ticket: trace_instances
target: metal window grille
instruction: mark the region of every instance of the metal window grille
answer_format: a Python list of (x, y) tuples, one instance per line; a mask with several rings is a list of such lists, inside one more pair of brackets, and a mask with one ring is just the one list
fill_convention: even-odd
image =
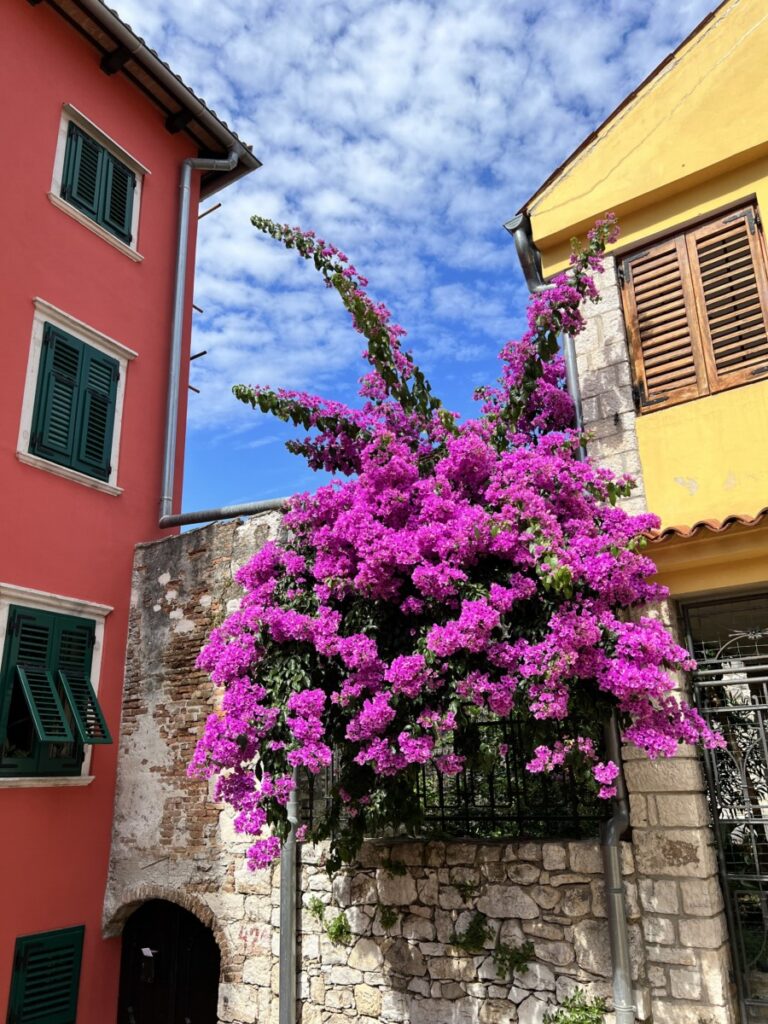
[(695, 605), (686, 609), (689, 648), (699, 663), (693, 681), (697, 705), (707, 720), (721, 731), (727, 747), (706, 752), (705, 764), (722, 882), (738, 984), (743, 1024), (768, 1021), (768, 598), (761, 596)]

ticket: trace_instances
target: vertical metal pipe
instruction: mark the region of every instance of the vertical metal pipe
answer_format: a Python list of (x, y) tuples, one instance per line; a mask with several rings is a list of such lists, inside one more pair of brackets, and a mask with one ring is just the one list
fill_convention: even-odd
[(176, 454), (181, 361), (183, 344), (183, 327), (188, 259), (191, 177), (193, 170), (209, 170), (222, 171), (234, 169), (238, 161), (238, 154), (233, 149), (226, 159), (207, 159), (189, 158), (182, 161), (179, 186), (179, 217), (172, 316), (170, 358), (168, 384), (160, 511), (160, 520), (172, 513)]
[(620, 841), (629, 824), (629, 807), (626, 786), (621, 765), (621, 740), (617, 714), (614, 710), (606, 729), (606, 754), (620, 769), (616, 782), (617, 793), (611, 818), (604, 822), (601, 831), (601, 845), (604, 867), (607, 913), (612, 959), (614, 1011), (616, 1024), (634, 1024), (636, 1018), (631, 975), (631, 964), (627, 923), (625, 887), (623, 881), (620, 856)]
[(293, 776), (294, 788), (290, 795), (287, 807), (287, 814), (290, 827), (290, 832), (282, 847), (280, 862), (281, 871), (280, 884), (279, 985), (279, 1024), (296, 1024), (296, 912), (297, 880), (296, 831), (298, 820), (298, 770), (294, 769)]
[[(606, 745), (609, 758), (618, 765), (620, 773), (616, 781), (617, 795), (614, 801), (612, 817), (603, 824), (601, 831), (601, 847), (603, 856), (607, 909), (613, 973), (613, 992), (616, 1024), (635, 1024), (636, 1010), (633, 1000), (625, 892), (620, 864), (620, 841), (629, 824), (629, 807), (620, 754), (621, 740), (617, 715), (615, 711), (606, 730)], [(504, 225), (514, 238), (520, 262), (529, 290), (534, 293), (546, 289), (542, 271), (541, 256), (533, 241), (530, 217), (524, 212)], [(581, 393), (574, 340), (567, 334), (561, 339), (566, 366), (566, 386), (574, 404), (575, 427), (583, 435), (584, 426)], [(581, 444), (577, 451), (577, 458), (582, 462), (586, 457), (586, 448)]]
[[(568, 392), (572, 399), (574, 406), (574, 414), (575, 426), (580, 436), (584, 434), (584, 425), (581, 393), (578, 373), (578, 369), (574, 338), (570, 334), (566, 334), (561, 337), (566, 368), (566, 383)], [(577, 457), (580, 461), (586, 460), (586, 450), (582, 443), (578, 448)]]

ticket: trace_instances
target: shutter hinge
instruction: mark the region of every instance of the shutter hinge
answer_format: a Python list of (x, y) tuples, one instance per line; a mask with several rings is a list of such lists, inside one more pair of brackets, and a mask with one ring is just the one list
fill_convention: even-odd
[(40, 442), (40, 437), (39, 432), (33, 432), (30, 438), (30, 449), (36, 449)]
[(658, 397), (650, 398), (646, 394), (644, 386), (640, 384), (634, 384), (632, 387), (632, 395), (635, 409), (638, 413), (645, 408), (663, 403), (668, 400), (668, 395), (664, 394)]
[(619, 283), (620, 287), (624, 287), (626, 283), (626, 279), (625, 264), (621, 263), (617, 265), (617, 276)]
[(756, 216), (756, 211), (751, 208), (739, 211), (729, 217), (724, 218), (723, 223), (730, 223), (742, 219), (746, 220), (751, 235), (754, 234), (756, 225), (760, 228), (760, 221), (758, 216)]
[(108, 477), (111, 476), (112, 472), (112, 468), (111, 464), (106, 467), (106, 472), (107, 470)]
[(14, 614), (13, 618), (10, 623), (9, 627), (9, 631), (12, 637), (20, 634), (21, 628), (21, 619), (18, 614)]
[(759, 367), (755, 368), (750, 372), (750, 376), (757, 376), (768, 372), (768, 365), (764, 365)]

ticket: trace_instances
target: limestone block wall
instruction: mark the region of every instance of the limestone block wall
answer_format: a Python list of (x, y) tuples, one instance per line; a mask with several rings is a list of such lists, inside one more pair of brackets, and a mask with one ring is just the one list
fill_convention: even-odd
[[(507, 1024), (535, 1024), (577, 986), (610, 999), (610, 963), (601, 857), (597, 842), (545, 843), (380, 841), (363, 847), (360, 865), (330, 881), (318, 870), (323, 851), (304, 850), (301, 876), (302, 1024), (390, 1021), (417, 1024)], [(631, 851), (628, 843), (623, 851), (626, 877), (635, 981), (643, 985), (644, 953)], [(327, 903), (326, 922), (344, 910), (352, 934), (348, 945), (333, 945), (311, 906), (319, 899)], [(493, 959), (502, 947), (520, 949), (527, 940), (536, 950), (527, 969), (506, 973)], [(487, 933), (480, 949), (462, 950), (456, 943), (481, 913)]]
[[(631, 824), (654, 1022), (660, 1024), (730, 1024), (737, 1019), (727, 931), (702, 764), (697, 750), (683, 746), (674, 759), (652, 762), (632, 747), (623, 748), (631, 811)], [(629, 472), (638, 480), (638, 487), (624, 503), (629, 512), (647, 512), (637, 440), (627, 339), (614, 261), (609, 259), (596, 281), (603, 301), (586, 309), (587, 329), (577, 340), (577, 355), (586, 429), (594, 435), (589, 447), (590, 456), (618, 473)], [(682, 644), (684, 640), (673, 601), (668, 600), (653, 610)], [(678, 682), (684, 693), (685, 679)]]
[[(367, 843), (356, 868), (330, 882), (323, 865), (323, 849), (301, 848), (299, 944), (301, 1024), (371, 1024), (375, 1021), (421, 1024), (541, 1024), (547, 1006), (555, 1005), (575, 984), (609, 996), (610, 962), (599, 851), (596, 843), (421, 842), (388, 840)], [(136, 549), (111, 864), (103, 918), (106, 934), (118, 934), (131, 912), (147, 898), (167, 899), (185, 906), (212, 928), (223, 955), (218, 1018), (227, 1024), (276, 1023), (279, 937), (279, 868), (253, 873), (244, 866), (245, 842), (232, 831), (230, 814), (211, 802), (208, 784), (187, 778), (186, 767), (215, 696), (208, 680), (193, 664), (209, 630), (239, 598), (231, 575), (261, 544), (280, 533), (280, 518), (273, 514), (241, 522), (221, 523)], [(727, 1021), (727, 948), (718, 927), (721, 913), (707, 824), (690, 818), (688, 801), (692, 793), (703, 816), (701, 776), (693, 755), (667, 765), (632, 760), (629, 769), (635, 830), (623, 853), (639, 1020), (717, 1023)], [(504, 978), (492, 960), (496, 945), (517, 946), (531, 940), (535, 949), (529, 969)], [(489, 932), (481, 950), (464, 951), (455, 944), (477, 913), (484, 914)], [(344, 911), (351, 931), (349, 944), (333, 944), (325, 926)], [(674, 796), (686, 803), (685, 815), (675, 810)], [(325, 925), (317, 918), (318, 900), (325, 906)]]
[(613, 259), (606, 259), (605, 271), (595, 277), (601, 299), (599, 303), (585, 307), (586, 329), (576, 340), (577, 360), (585, 425), (592, 436), (589, 446), (590, 456), (618, 474), (630, 473), (637, 480), (637, 486), (630, 498), (623, 501), (624, 506), (633, 513), (646, 511), (638, 444), (635, 426), (636, 416), (632, 393), (632, 382), (620, 296)]

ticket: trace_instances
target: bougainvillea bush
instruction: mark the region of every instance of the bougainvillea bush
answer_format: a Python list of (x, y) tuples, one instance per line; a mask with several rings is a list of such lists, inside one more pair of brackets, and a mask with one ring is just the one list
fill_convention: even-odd
[[(598, 299), (592, 276), (617, 228), (610, 215), (573, 252), (570, 269), (530, 300), (527, 333), (502, 349), (500, 381), (478, 393), (479, 416), (464, 423), (444, 408), (402, 343), (404, 332), (366, 292), (367, 282), (339, 250), (310, 233), (255, 217), (253, 224), (316, 265), (328, 286), (336, 289), (365, 341), (369, 371), (362, 379), (358, 409), (298, 392), (237, 385), (237, 398), (305, 429), (288, 448), (334, 476), (332, 483), (291, 499), (285, 519), (286, 540), (265, 545), (236, 575), (244, 591), (240, 607), (213, 631), (197, 662), (223, 690), (219, 710), (209, 718), (189, 771), (216, 778), (215, 796), (235, 809), (235, 829), (255, 838), (247, 858), (254, 868), (274, 860), (290, 828), (285, 808), (299, 772), (333, 774), (326, 814), (298, 828), (298, 839), (332, 837), (331, 868), (353, 858), (365, 835), (392, 826), (418, 830), (421, 811), (415, 785), (423, 767), (451, 777), (477, 754), (478, 721), (517, 719), (532, 739), (529, 773), (557, 773), (568, 762), (590, 777), (604, 799), (614, 795), (619, 766), (600, 757), (596, 727), (617, 709), (627, 739), (653, 756), (673, 754), (679, 741), (719, 744), (697, 712), (672, 694), (669, 672), (691, 664), (657, 619), (627, 612), (665, 595), (663, 589), (647, 580), (655, 568), (643, 552), (645, 532), (659, 525), (652, 515), (631, 516), (615, 503), (632, 485), (580, 456), (557, 336), (583, 330), (582, 303)], [(504, 758), (508, 751), (499, 743), (483, 757)]]

